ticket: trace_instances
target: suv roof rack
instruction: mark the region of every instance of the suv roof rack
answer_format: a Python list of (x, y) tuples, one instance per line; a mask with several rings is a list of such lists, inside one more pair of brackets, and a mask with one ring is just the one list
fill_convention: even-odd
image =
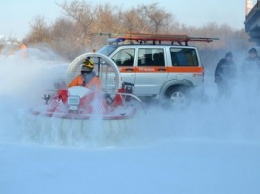
[(181, 43), (185, 43), (185, 46), (188, 46), (188, 42), (192, 41), (201, 42), (207, 42), (207, 43), (211, 42), (215, 40), (219, 40), (219, 38), (215, 38), (199, 37), (191, 37), (187, 35), (179, 34), (155, 34), (137, 33), (128, 33), (124, 34), (111, 34), (110, 39), (111, 37), (111, 41), (118, 43), (127, 40), (131, 41), (135, 41), (141, 44), (146, 43), (148, 42), (146, 41), (152, 41), (155, 45), (157, 41), (160, 45), (163, 41), (171, 42), (171, 44), (174, 44), (176, 42), (181, 45), (183, 44)]

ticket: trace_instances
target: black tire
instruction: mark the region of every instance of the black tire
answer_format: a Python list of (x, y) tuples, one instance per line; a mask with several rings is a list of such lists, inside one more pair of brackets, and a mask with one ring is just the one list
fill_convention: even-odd
[(180, 86), (176, 86), (178, 87), (173, 87), (168, 90), (165, 95), (168, 102), (167, 103), (169, 107), (174, 108), (186, 108), (190, 101), (189, 92), (189, 91), (188, 87)]

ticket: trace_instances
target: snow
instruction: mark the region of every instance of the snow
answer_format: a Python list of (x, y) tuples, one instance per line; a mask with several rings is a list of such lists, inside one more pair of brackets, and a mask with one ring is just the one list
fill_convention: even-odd
[(159, 106), (148, 106), (146, 115), (140, 114), (131, 125), (132, 131), (116, 142), (106, 141), (98, 136), (102, 130), (97, 130), (90, 142), (81, 142), (77, 144), (60, 144), (55, 141), (41, 142), (33, 141), (23, 126), (23, 111), (30, 106), (42, 102), (41, 95), (44, 90), (51, 88), (59, 68), (45, 61), (23, 59), (16, 57), (0, 60), (0, 108), (0, 194), (15, 194), (19, 193), (28, 194), (55, 194), (59, 193), (66, 194), (76, 193), (81, 194), (89, 193), (94, 194), (115, 194), (119, 193), (130, 194), (156, 194), (160, 193), (167, 194), (179, 193), (184, 194), (242, 194), (246, 193), (259, 194), (260, 190), (259, 184), (260, 174), (260, 134), (258, 125), (260, 113), (258, 99), (243, 100), (243, 95), (237, 86), (234, 97), (228, 101), (215, 101), (216, 86), (212, 83), (207, 86), (208, 101), (196, 103), (186, 110), (164, 110)]
[(122, 148), (117, 147), (93, 149), (79, 148), (69, 148), (29, 145), (5, 144), (1, 145), (1, 173), (0, 184), (2, 193), (95, 193), (186, 193), (259, 193), (259, 186), (258, 181), (260, 177), (259, 162), (259, 145), (247, 143), (231, 143), (195, 141), (174, 141), (170, 140), (152, 145), (146, 146)]

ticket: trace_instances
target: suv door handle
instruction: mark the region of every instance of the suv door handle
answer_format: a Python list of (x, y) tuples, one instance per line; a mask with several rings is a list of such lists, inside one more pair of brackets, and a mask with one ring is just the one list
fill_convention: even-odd
[(132, 68), (127, 68), (124, 70), (129, 71), (134, 71), (134, 69)]
[(166, 71), (166, 68), (158, 68), (158, 71)]

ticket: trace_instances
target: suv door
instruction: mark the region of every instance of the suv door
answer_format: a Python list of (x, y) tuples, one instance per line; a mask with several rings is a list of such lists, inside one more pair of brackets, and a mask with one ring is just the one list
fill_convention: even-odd
[(119, 50), (116, 53), (111, 56), (111, 59), (116, 63), (123, 78), (123, 80), (121, 81), (132, 83), (134, 84), (135, 80), (134, 66), (135, 52), (135, 48), (123, 48)]
[(178, 80), (188, 80), (195, 86), (200, 85), (203, 83), (204, 69), (200, 64), (197, 52), (194, 48), (179, 48), (171, 47), (170, 50), (171, 60), (172, 64), (168, 66), (172, 66), (168, 70), (176, 75), (170, 74), (170, 79), (173, 75)]
[(166, 80), (168, 76), (168, 71), (166, 67), (165, 58), (165, 51), (164, 47), (159, 47), (161, 48), (150, 46), (152, 47), (134, 48), (128, 48), (122, 47), (111, 56), (111, 59), (116, 63), (119, 68), (122, 77), (124, 82), (129, 82), (135, 84), (134, 90), (134, 94), (138, 96), (151, 96), (159, 94), (160, 89)]
[(162, 46), (161, 48), (155, 47), (157, 48), (150, 46), (152, 47), (138, 48), (137, 53), (137, 58), (138, 56), (137, 62), (135, 68), (135, 94), (139, 96), (150, 96), (159, 94), (159, 92), (162, 86), (166, 80), (168, 76), (168, 72), (166, 67), (165, 58), (165, 50)]

